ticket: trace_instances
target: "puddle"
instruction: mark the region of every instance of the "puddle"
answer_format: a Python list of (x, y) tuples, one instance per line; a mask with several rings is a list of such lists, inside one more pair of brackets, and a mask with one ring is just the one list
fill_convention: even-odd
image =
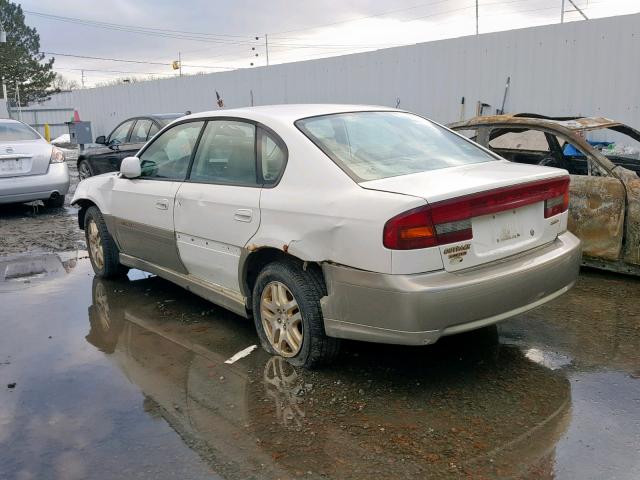
[[(44, 287), (1, 293), (0, 300), (10, 317), (0, 344), (0, 383), (0, 477), (5, 478), (213, 478), (237, 479), (342, 478), (608, 478), (635, 479), (639, 477), (640, 383), (636, 375), (639, 363), (640, 307), (610, 297), (608, 292), (636, 287), (617, 277), (583, 276), (574, 293), (502, 326), (450, 337), (429, 347), (401, 347), (347, 342), (338, 364), (316, 372), (298, 369), (258, 348), (230, 363), (226, 362), (258, 341), (251, 322), (236, 316), (162, 280), (134, 270), (127, 280), (105, 281), (93, 278), (87, 260), (81, 258), (69, 273), (56, 273), (54, 292)], [(595, 298), (600, 312), (588, 311), (589, 299)], [(29, 322), (13, 319), (27, 307)], [(15, 380), (15, 390), (1, 388)]]
[(6, 292), (26, 288), (67, 275), (74, 269), (80, 259), (87, 258), (87, 254), (84, 250), (75, 252), (23, 254), (0, 257), (0, 292)]

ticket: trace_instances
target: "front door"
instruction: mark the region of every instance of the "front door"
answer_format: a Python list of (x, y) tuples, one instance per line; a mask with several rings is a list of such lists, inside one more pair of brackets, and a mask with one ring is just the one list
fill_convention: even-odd
[(140, 156), (142, 171), (141, 177), (135, 179), (117, 178), (113, 189), (112, 212), (115, 222), (117, 239), (122, 252), (163, 267), (179, 272), (185, 273), (184, 267), (178, 256), (173, 218), (176, 193), (185, 178), (196, 141), (204, 122), (196, 121), (179, 124), (166, 131), (145, 149)]
[(241, 250), (256, 232), (260, 222), (259, 204), (261, 187), (256, 161), (256, 127), (251, 123), (232, 120), (212, 120), (207, 123), (198, 146), (188, 180), (180, 188), (176, 196), (175, 225), (179, 254), (188, 271), (195, 276), (235, 292), (239, 292), (238, 268)]

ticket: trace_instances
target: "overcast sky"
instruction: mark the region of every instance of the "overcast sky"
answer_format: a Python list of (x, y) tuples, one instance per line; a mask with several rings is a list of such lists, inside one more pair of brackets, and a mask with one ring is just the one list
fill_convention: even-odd
[[(27, 23), (41, 33), (41, 50), (48, 52), (162, 63), (163, 65), (84, 59), (56, 55), (55, 69), (65, 76), (80, 81), (81, 69), (85, 69), (85, 85), (89, 87), (101, 82), (134, 75), (120, 72), (140, 72), (141, 78), (150, 73), (164, 76), (175, 74), (169, 65), (181, 51), (184, 73), (211, 72), (228, 68), (249, 68), (252, 61), (257, 67), (266, 63), (264, 33), (268, 34), (270, 63), (280, 63), (466, 35), (475, 34), (475, 0), (297, 0), (230, 0), (226, 1), (204, 0), (58, 0), (51, 2), (25, 0), (20, 2), (26, 12)], [(480, 33), (560, 22), (561, 0), (479, 0)], [(594, 18), (640, 12), (640, 0), (574, 0), (589, 18)], [(45, 14), (111, 24), (108, 29), (39, 15), (34, 13)], [(565, 13), (565, 21), (580, 21), (582, 17), (576, 11)], [(570, 3), (566, 0), (566, 10), (574, 10)]]

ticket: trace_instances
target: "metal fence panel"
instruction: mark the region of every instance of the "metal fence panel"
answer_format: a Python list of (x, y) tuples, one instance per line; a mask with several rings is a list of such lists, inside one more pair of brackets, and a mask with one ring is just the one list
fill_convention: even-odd
[(640, 14), (471, 36), (330, 58), (217, 73), (172, 78), (75, 91), (56, 95), (43, 105), (77, 108), (81, 118), (92, 122), (94, 135), (108, 134), (115, 125), (127, 117), (152, 113), (216, 110), (215, 90), (221, 92), (227, 108), (249, 106), (251, 90), (256, 105), (287, 103), (353, 103), (395, 106), (399, 97), (401, 108), (411, 110), (445, 123), (460, 119), (460, 99), (465, 96), (467, 118), (474, 115), (478, 101), (490, 104), (492, 113), (501, 105), (506, 77), (511, 76), (511, 85), (505, 111), (533, 112), (551, 115), (606, 115), (640, 127), (640, 90), (636, 86), (640, 73)]

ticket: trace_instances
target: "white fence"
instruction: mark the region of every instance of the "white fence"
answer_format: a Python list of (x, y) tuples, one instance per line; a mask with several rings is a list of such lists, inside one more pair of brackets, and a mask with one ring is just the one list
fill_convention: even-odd
[(553, 115), (600, 115), (615, 118), (640, 127), (640, 14), (576, 22), (458, 38), (330, 58), (217, 73), (81, 90), (57, 95), (44, 105), (48, 107), (76, 107), (82, 120), (92, 121), (94, 135), (106, 134), (120, 121), (131, 116), (152, 113), (215, 110), (215, 89), (222, 94), (226, 108), (249, 105), (252, 93), (256, 105), (286, 103), (351, 103), (395, 106), (399, 97), (401, 107), (446, 123), (460, 119), (460, 100), (465, 97), (467, 119), (474, 115), (477, 101), (489, 104), (492, 112), (501, 105), (506, 77), (511, 76), (511, 87), (505, 110), (509, 112), (532, 112)]
[(63, 134), (69, 133), (68, 128), (65, 122), (69, 122), (73, 120), (74, 109), (69, 107), (53, 107), (35, 106), (37, 107), (10, 108), (9, 113), (11, 118), (23, 121), (31, 126), (44, 136), (44, 125), (48, 124), (50, 128), (51, 140)]

